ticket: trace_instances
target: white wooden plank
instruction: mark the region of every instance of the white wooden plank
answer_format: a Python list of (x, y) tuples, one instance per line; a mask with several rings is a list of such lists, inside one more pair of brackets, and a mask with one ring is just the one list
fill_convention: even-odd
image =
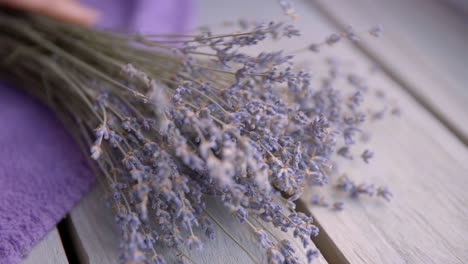
[[(87, 263), (99, 263), (103, 264), (112, 263), (116, 263), (119, 255), (119, 232), (114, 223), (112, 212), (104, 206), (103, 193), (100, 186), (98, 186), (80, 202), (70, 215), (71, 221), (75, 231), (75, 243), (79, 245), (78, 251), (81, 260)], [(214, 224), (216, 240), (212, 241), (206, 241), (203, 252), (196, 251), (184, 252), (188, 255), (198, 264), (223, 263), (253, 263), (246, 253), (224, 232)], [(241, 225), (236, 218), (230, 215), (228, 210), (218, 203), (211, 201), (207, 201), (208, 207), (208, 211), (214, 216), (217, 221), (223, 223), (223, 227), (245, 247), (261, 263), (266, 263), (264, 251), (251, 233), (246, 225)], [(306, 263), (305, 258), (305, 253), (299, 242), (292, 238), (292, 234), (288, 234), (269, 228), (279, 239), (289, 238), (298, 251), (298, 255), (301, 256), (301, 263)], [(168, 263), (175, 263), (176, 253), (174, 249), (160, 247), (156, 249), (159, 254), (163, 255)], [(321, 255), (313, 263), (327, 263)], [(201, 239), (206, 236), (200, 234)]]
[[(331, 239), (350, 263), (464, 263), (468, 258), (466, 247), (468, 243), (468, 210), (466, 206), (468, 199), (466, 191), (468, 187), (468, 153), (465, 147), (427, 113), (403, 94), (398, 97), (405, 114), (399, 119), (388, 118), (372, 128), (373, 139), (369, 147), (376, 152), (376, 158), (367, 166), (357, 162), (341, 161), (339, 165), (350, 177), (358, 182), (370, 182), (389, 186), (396, 197), (389, 203), (380, 200), (362, 199), (354, 200), (330, 187), (325, 190), (311, 190), (303, 200)], [(311, 205), (311, 193), (321, 193), (331, 198), (330, 202), (338, 200), (346, 201), (344, 212), (338, 212)], [(390, 90), (395, 85), (384, 78), (375, 81), (380, 87)]]
[[(374, 77), (370, 84), (374, 87), (386, 91), (390, 97), (395, 97), (403, 110), (402, 118), (389, 118), (372, 128), (374, 134), (371, 149), (377, 153), (373, 164), (361, 167), (359, 162), (342, 162), (341, 166), (356, 180), (364, 180), (390, 186), (395, 194), (395, 200), (388, 204), (379, 200), (357, 201), (342, 197), (334, 191), (327, 190), (334, 199), (346, 199), (348, 209), (342, 212), (338, 212), (323, 208), (309, 207), (331, 242), (327, 244), (318, 244), (318, 246), (335, 246), (338, 251), (327, 254), (328, 261), (334, 263), (461, 263), (468, 258), (468, 252), (465, 247), (468, 243), (468, 209), (465, 205), (468, 200), (466, 190), (468, 186), (468, 152), (461, 142), (441, 123), (411, 97), (405, 90), (386, 75)], [(307, 2), (296, 1), (296, 8), (299, 13), (298, 27), (303, 29), (302, 44), (300, 40), (288, 42), (288, 50), (294, 50), (309, 42), (318, 42), (336, 29), (315, 9)], [(240, 1), (228, 6), (226, 2), (218, 2), (210, 1), (208, 9), (202, 16), (230, 17), (228, 13), (242, 12), (243, 16), (254, 18), (260, 15), (273, 15), (275, 6), (266, 2), (258, 1)], [(342, 44), (335, 47), (323, 49), (322, 54), (326, 56), (337, 56), (351, 62), (352, 71), (365, 72), (373, 62), (349, 44)], [(463, 96), (457, 96), (457, 101), (447, 98), (443, 101), (438, 102), (440, 107), (452, 107), (458, 103), (458, 107), (468, 102)], [(428, 89), (428, 93), (440, 92), (427, 88), (433, 80), (419, 79), (413, 83), (420, 89)], [(459, 118), (454, 120), (458, 126), (462, 122), (464, 109), (456, 109), (452, 112)], [(300, 59), (315, 62), (318, 57), (314, 54), (300, 54)], [(382, 45), (386, 39), (380, 40), (365, 39), (366, 42)], [(410, 65), (404, 69), (411, 75), (413, 69)], [(305, 197), (304, 203), (310, 205), (309, 198)], [(312, 195), (314, 189), (305, 194)]]
[(36, 264), (40, 263), (57, 264), (69, 264), (57, 229), (55, 228), (47, 234), (41, 241), (36, 244), (28, 255), (21, 263), (24, 264)]
[[(376, 152), (376, 157), (370, 165), (366, 166), (356, 161), (352, 162), (341, 161), (340, 165), (353, 179), (387, 185), (392, 189), (396, 197), (390, 204), (379, 200), (364, 199), (353, 200), (331, 189), (324, 191), (335, 200), (346, 200), (346, 210), (340, 213), (329, 209), (311, 206), (309, 197), (303, 199), (328, 236), (344, 257), (336, 262), (365, 263), (464, 263), (468, 258), (468, 226), (467, 190), (468, 186), (468, 149), (448, 129), (420, 105), (401, 87), (386, 75), (382, 74), (370, 80), (369, 84), (387, 92), (390, 97), (395, 97), (403, 111), (402, 118), (388, 118), (372, 127), (373, 135), (369, 148)], [(304, 38), (313, 40), (336, 29), (325, 21), (319, 12), (305, 3), (297, 5), (302, 14), (301, 25), (308, 25), (308, 32), (304, 32)], [(344, 44), (322, 51), (325, 56), (335, 55), (354, 62), (352, 71), (365, 72), (372, 62), (350, 44)], [(370, 40), (380, 44), (386, 40)], [(309, 196), (318, 190), (312, 190), (305, 195)], [(331, 258), (327, 261), (334, 262)]]
[[(397, 98), (404, 111), (402, 119), (390, 119), (381, 123), (375, 130), (373, 150), (378, 154), (375, 163), (357, 173), (356, 164), (343, 164), (353, 176), (359, 176), (377, 183), (388, 184), (393, 190), (396, 196), (393, 202), (385, 204), (379, 201), (352, 201), (347, 203), (348, 209), (343, 212), (338, 212), (310, 207), (326, 233), (344, 257), (338, 261), (357, 263), (459, 263), (468, 257), (463, 247), (467, 243), (468, 236), (466, 228), (468, 209), (463, 204), (468, 200), (464, 191), (468, 186), (466, 182), (468, 153), (466, 149), (446, 128), (419, 105), (397, 84), (384, 75), (373, 81), (378, 86)], [(83, 248), (82, 252), (87, 258), (89, 263), (111, 263), (116, 259), (118, 242), (117, 234), (113, 228), (113, 220), (103, 208), (98, 191), (94, 191), (91, 195), (87, 196), (71, 214), (71, 218)], [(277, 6), (269, 0), (255, 1), (207, 1), (200, 3), (200, 16), (202, 24), (214, 24), (225, 19), (241, 15), (247, 18), (276, 18), (280, 12)], [(298, 23), (300, 28), (306, 29), (301, 43), (295, 41), (286, 47), (291, 50), (301, 47), (306, 43), (320, 41), (334, 29), (318, 12), (302, 1), (296, 5), (301, 17)], [(221, 235), (222, 239), (210, 244), (204, 254), (195, 258), (201, 263), (231, 263), (249, 260), (229, 238)], [(339, 45), (335, 48), (324, 50), (325, 55), (335, 54), (358, 62), (353, 68), (362, 68), (368, 66), (371, 62), (349, 45)], [(235, 221), (232, 225), (237, 235), (244, 237), (246, 233), (241, 231), (242, 226), (236, 228)], [(304, 54), (300, 59), (316, 61), (316, 56)], [(213, 210), (221, 217), (226, 216), (221, 211)], [(252, 240), (246, 237), (242, 239), (248, 243)], [(208, 260), (207, 256), (214, 256)]]
[[(75, 231), (76, 242), (79, 246), (79, 254), (86, 263), (115, 263), (119, 253), (119, 234), (114, 225), (112, 214), (104, 205), (103, 196), (99, 189), (95, 189), (79, 203), (77, 207), (70, 213), (70, 218)], [(224, 232), (220, 228), (215, 226), (216, 240), (206, 243), (203, 252), (190, 251), (190, 255), (198, 264), (223, 263), (252, 263), (252, 261), (244, 251)], [(227, 210), (213, 201), (207, 201), (210, 213), (214, 215), (232, 235), (262, 263), (266, 263), (264, 252), (246, 225), (240, 224), (236, 218), (231, 216)], [(228, 2), (223, 2), (236, 10), (222, 8), (215, 12), (208, 11), (214, 6), (218, 6), (222, 2), (210, 1), (200, 3), (200, 24), (218, 24), (227, 18), (236, 19), (242, 14), (243, 8), (236, 4)], [(307, 263), (302, 246), (289, 234), (270, 228), (277, 238), (282, 239), (288, 238), (293, 242), (301, 257), (301, 263)], [(170, 264), (174, 258), (176, 251), (165, 248), (159, 248)], [(321, 254), (313, 263), (327, 263)], [(272, 8), (277, 12), (277, 17), (281, 15), (279, 8), (274, 4)], [(207, 11), (211, 16), (203, 16)]]
[(333, 20), (342, 26), (351, 25), (359, 29), (365, 29), (374, 24), (379, 23), (384, 26), (384, 37), (380, 42), (365, 41), (358, 44), (406, 87), (427, 106), (431, 108), (466, 144), (468, 140), (468, 122), (462, 122), (468, 115), (468, 90), (466, 86), (468, 79), (467, 71), (468, 65), (468, 17), (457, 14), (442, 1), (430, 0), (394, 0), (390, 1), (380, 0), (306, 0), (311, 4), (324, 10)]

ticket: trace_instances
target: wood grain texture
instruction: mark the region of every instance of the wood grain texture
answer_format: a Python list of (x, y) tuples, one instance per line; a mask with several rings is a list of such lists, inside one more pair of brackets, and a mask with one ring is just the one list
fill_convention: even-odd
[[(80, 259), (83, 263), (98, 263), (103, 264), (116, 263), (120, 252), (118, 248), (119, 244), (119, 232), (114, 223), (111, 210), (104, 206), (103, 195), (100, 187), (96, 187), (93, 191), (84, 198), (71, 213), (70, 217), (74, 230), (75, 243), (78, 248)], [(202, 234), (198, 234), (206, 242), (202, 252), (196, 251), (183, 252), (188, 255), (198, 264), (212, 264), (224, 263), (228, 264), (245, 263), (254, 263), (240, 246), (233, 241), (222, 229), (214, 225), (216, 237), (216, 241), (206, 241), (205, 236)], [(240, 224), (238, 220), (234, 217), (220, 204), (212, 200), (207, 201), (208, 211), (214, 216), (217, 221), (221, 222), (228, 233), (234, 237), (257, 259), (258, 263), (266, 263), (264, 251), (251, 233), (246, 225)], [(292, 238), (292, 234), (288, 234), (269, 228), (275, 236), (281, 239), (289, 238), (301, 257), (301, 263), (306, 263), (305, 258), (305, 253), (300, 243)], [(159, 254), (163, 255), (168, 263), (175, 263), (177, 253), (173, 249), (162, 247), (156, 248)], [(314, 263), (327, 263), (321, 255)]]
[[(389, 204), (376, 198), (370, 199), (365, 197), (355, 200), (330, 188), (323, 190), (311, 190), (303, 200), (332, 241), (350, 263), (465, 263), (468, 258), (468, 210), (466, 206), (468, 199), (466, 191), (468, 187), (468, 154), (466, 148), (420, 107), (411, 102), (407, 96), (399, 96), (399, 102), (406, 113), (399, 119), (388, 118), (371, 129), (373, 138), (369, 148), (376, 152), (376, 156), (368, 166), (355, 162), (340, 161), (339, 167), (357, 182), (370, 182), (389, 186), (396, 197)], [(330, 201), (345, 200), (345, 211), (339, 212), (311, 205), (309, 196), (313, 193), (321, 193), (331, 197)]]
[(394, 0), (390, 1), (380, 0), (307, 0), (325, 12), (332, 20), (343, 28), (348, 24), (358, 29), (366, 29), (374, 24), (381, 23), (384, 28), (384, 36), (383, 41), (376, 42), (366, 41), (357, 45), (370, 55), (395, 78), (399, 80), (405, 87), (442, 120), (467, 144), (468, 140), (468, 122), (462, 122), (468, 115), (468, 91), (467, 87), (468, 79), (467, 71), (468, 67), (468, 17), (456, 13), (445, 1), (431, 0)]
[[(466, 190), (468, 186), (468, 150), (448, 129), (417, 102), (397, 83), (384, 74), (370, 80), (372, 86), (386, 91), (390, 97), (396, 98), (403, 111), (402, 118), (390, 118), (371, 127), (374, 136), (370, 148), (377, 153), (372, 165), (364, 166), (358, 162), (341, 162), (341, 166), (354, 178), (390, 185), (396, 197), (391, 203), (369, 199), (351, 200), (332, 190), (324, 190), (335, 199), (342, 199), (347, 202), (345, 211), (337, 212), (322, 208), (309, 206), (308, 198), (302, 199), (323, 228), (322, 232), (328, 240), (327, 250), (331, 248), (329, 263), (463, 263), (468, 257), (466, 246), (468, 242), (468, 215)], [(118, 239), (112, 218), (105, 207), (98, 189), (83, 200), (71, 214), (71, 218), (81, 250), (81, 255), (87, 259), (86, 263), (114, 263), (117, 255)], [(249, 1), (245, 0), (233, 1), (206, 0), (200, 2), (199, 16), (202, 24), (215, 24), (226, 19), (237, 17), (275, 19), (282, 13), (276, 4), (268, 0)], [(277, 46), (271, 44), (270, 49), (285, 47), (294, 51), (312, 42), (320, 42), (330, 33), (336, 30), (326, 18), (308, 3), (295, 1), (300, 17), (297, 26), (303, 30), (303, 37)], [(218, 240), (208, 245), (204, 254), (193, 254), (199, 263), (224, 263), (251, 262), (241, 249), (219, 230), (217, 230)], [(339, 44), (332, 48), (325, 48), (320, 56), (338, 56), (349, 63), (354, 70), (364, 72), (373, 62), (351, 45)], [(229, 223), (228, 227), (253, 250), (255, 246), (236, 221)], [(316, 54), (297, 54), (297, 59), (313, 63), (321, 60)], [(213, 206), (213, 211), (220, 219), (229, 215)], [(433, 81), (415, 82), (420, 89)], [(366, 40), (384, 44), (384, 40)], [(163, 251), (170, 258), (174, 253)], [(307, 195), (316, 191), (312, 189)], [(325, 261), (321, 257), (319, 263)], [(408, 71), (413, 68), (406, 66)]]
[[(466, 205), (468, 201), (468, 149), (447, 128), (420, 105), (397, 83), (383, 73), (369, 80), (369, 85), (385, 91), (389, 97), (394, 97), (403, 111), (402, 118), (387, 117), (384, 121), (371, 125), (372, 141), (364, 147), (375, 151), (376, 157), (368, 167), (359, 161), (340, 161), (340, 166), (349, 176), (358, 181), (365, 181), (389, 186), (395, 194), (393, 201), (389, 203), (376, 199), (363, 199), (353, 200), (329, 188), (322, 190), (335, 200), (345, 200), (347, 208), (342, 213), (310, 205), (310, 200), (307, 196), (320, 191), (311, 189), (303, 200), (320, 224), (325, 232), (344, 258), (328, 259), (332, 263), (465, 263), (468, 259), (468, 209)], [(336, 55), (354, 62), (353, 71), (365, 73), (371, 61), (350, 44), (343, 44), (324, 51), (325, 55)], [(297, 9), (308, 15), (303, 22), (321, 29), (315, 33), (336, 31), (315, 8), (300, 5)], [(376, 45), (387, 40), (363, 40)], [(422, 82), (420, 89), (429, 89), (426, 82)]]
[[(468, 258), (468, 209), (466, 205), (468, 198), (466, 190), (468, 186), (468, 152), (465, 146), (441, 123), (408, 94), (405, 88), (384, 73), (369, 80), (370, 86), (385, 91), (389, 97), (396, 99), (403, 112), (402, 118), (389, 118), (370, 127), (373, 133), (371, 144), (366, 146), (377, 153), (371, 165), (363, 166), (362, 162), (341, 162), (340, 166), (354, 179), (391, 186), (396, 198), (390, 203), (373, 199), (352, 200), (332, 190), (325, 190), (334, 200), (345, 200), (347, 209), (341, 213), (326, 208), (308, 207), (322, 227), (325, 238), (316, 241), (323, 252), (332, 248), (325, 257), (332, 263), (464, 263)], [(300, 18), (297, 23), (304, 35), (300, 38), (279, 46), (285, 47), (289, 50), (295, 50), (311, 42), (320, 42), (331, 33), (338, 31), (327, 18), (306, 1), (295, 1)], [(259, 14), (274, 17), (279, 13), (274, 5), (260, 1), (239, 1), (227, 7), (225, 2), (211, 2), (203, 17), (229, 17), (228, 13), (220, 11), (225, 9), (232, 13), (242, 12), (243, 17), (258, 18)], [(340, 43), (334, 47), (322, 49), (321, 55), (338, 57), (347, 62), (349, 69), (365, 74), (374, 62), (349, 43)], [(468, 102), (462, 95), (457, 94), (452, 102), (452, 96), (437, 102), (438, 109), (454, 107), (450, 112), (458, 117), (451, 121), (458, 126), (463, 126), (465, 108), (461, 108)], [(434, 93), (443, 93), (440, 87), (432, 85), (433, 79), (422, 78), (417, 80), (411, 79), (420, 91), (425, 91), (425, 96), (434, 96)], [(409, 75), (418, 70), (422, 76), (432, 76), (431, 72), (423, 73), (417, 64), (413, 66), (406, 64), (404, 70)], [(318, 61), (317, 54), (297, 54), (297, 59), (313, 63)], [(385, 37), (379, 40), (364, 38), (364, 43), (372, 43), (376, 46), (384, 45), (387, 40)], [(307, 196), (303, 201), (305, 205), (310, 205), (310, 200)], [(397, 56), (397, 50), (385, 56)], [(310, 195), (316, 190), (312, 190), (305, 195)], [(399, 69), (398, 61), (393, 61)], [(387, 52), (382, 48), (381, 53)]]
[[(119, 253), (119, 234), (114, 224), (114, 220), (111, 213), (104, 205), (103, 197), (98, 188), (85, 197), (71, 213), (70, 216), (79, 253), (84, 263), (115, 263)], [(216, 240), (206, 243), (204, 251), (200, 252), (192, 251), (188, 253), (198, 264), (239, 263), (253, 263), (246, 253), (216, 225)], [(210, 199), (209, 203), (209, 211), (221, 222), (230, 233), (262, 263), (266, 263), (263, 249), (259, 248), (259, 244), (252, 235), (248, 227), (239, 223), (226, 209)], [(247, 8), (243, 4), (229, 1), (211, 1), (200, 1), (199, 6), (200, 24), (218, 24), (228, 18), (235, 19), (241, 17), (244, 10), (254, 11), (253, 9)], [(301, 257), (301, 263), (307, 263), (304, 257), (304, 253), (297, 240), (293, 239), (292, 234), (288, 234), (269, 228), (279, 239), (289, 238), (298, 250)], [(158, 248), (170, 263), (174, 263), (176, 251), (165, 248)], [(269, 9), (275, 12), (274, 16), (281, 16), (280, 10), (276, 4), (272, 4)], [(271, 1), (260, 1), (251, 4), (257, 8)], [(314, 263), (327, 263), (323, 257), (319, 256)], [(215, 11), (211, 8), (220, 8)]]
[(47, 234), (40, 242), (35, 245), (29, 254), (20, 264), (40, 264), (44, 263), (51, 264), (69, 264), (64, 250), (62, 244), (58, 231), (55, 227), (54, 229)]

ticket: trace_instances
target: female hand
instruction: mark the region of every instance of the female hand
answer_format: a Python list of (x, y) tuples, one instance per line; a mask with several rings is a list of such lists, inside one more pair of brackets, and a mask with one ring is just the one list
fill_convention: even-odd
[(89, 25), (95, 22), (98, 16), (98, 12), (95, 10), (85, 6), (79, 3), (75, 0), (0, 0), (0, 4), (3, 4), (15, 8), (23, 9), (29, 11), (35, 12), (47, 15), (55, 18), (74, 23)]

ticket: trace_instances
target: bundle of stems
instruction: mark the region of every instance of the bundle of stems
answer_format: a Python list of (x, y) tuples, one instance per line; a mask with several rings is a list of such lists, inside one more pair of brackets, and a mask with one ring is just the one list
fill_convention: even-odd
[[(242, 31), (219, 35), (206, 31), (192, 35), (161, 35), (121, 34), (68, 24), (37, 15), (2, 9), (0, 13), (0, 72), (48, 104), (63, 121), (87, 154), (94, 160), (91, 164), (106, 192), (122, 235), (122, 261), (128, 263), (166, 263), (157, 245), (201, 250), (205, 239), (214, 239), (213, 218), (206, 210), (204, 201), (208, 196), (218, 200), (233, 212), (233, 216), (250, 227), (265, 250), (267, 263), (296, 263), (298, 259), (288, 240), (278, 240), (271, 236), (259, 222), (268, 223), (286, 232), (291, 230), (307, 249), (309, 262), (318, 252), (310, 246), (310, 238), (319, 232), (311, 217), (295, 211), (294, 203), (308, 186), (322, 186), (329, 182), (329, 175), (336, 153), (346, 156), (366, 117), (360, 106), (366, 88), (356, 76), (349, 76), (349, 90), (345, 95), (333, 86), (340, 77), (330, 63), (330, 73), (317, 87), (311, 84), (311, 73), (295, 69), (292, 56), (284, 52), (264, 52), (254, 55), (241, 52), (243, 47), (256, 45), (269, 38), (288, 38), (301, 34), (293, 26), (282, 23), (241, 23)], [(353, 195), (374, 193), (373, 185), (356, 185), (347, 178), (341, 178), (338, 186)], [(324, 42), (309, 46), (310, 51), (317, 51), (319, 47), (336, 43), (340, 38), (357, 39), (351, 28), (343, 34), (332, 34)], [(387, 199), (391, 196), (387, 188), (378, 188), (375, 193)], [(207, 238), (197, 237), (195, 229), (202, 230)], [(373, 154), (367, 150), (362, 156), (367, 161)], [(377, 36), (381, 29), (375, 26), (370, 33)], [(181, 254), (181, 261), (190, 261), (186, 255)]]

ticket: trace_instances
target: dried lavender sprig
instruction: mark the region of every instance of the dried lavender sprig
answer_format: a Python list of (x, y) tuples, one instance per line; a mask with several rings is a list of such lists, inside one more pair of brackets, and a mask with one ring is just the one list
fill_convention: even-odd
[[(179, 47), (166, 46), (164, 42), (97, 31), (59, 23), (40, 17), (28, 15), (18, 18), (5, 11), (0, 17), (0, 26), (5, 29), (2, 54), (10, 54), (7, 64), (1, 64), (10, 77), (29, 83), (49, 82), (48, 87), (26, 86), (53, 104), (56, 109), (78, 121), (84, 138), (94, 137), (96, 142), (86, 141), (110, 191), (109, 199), (116, 212), (116, 219), (122, 233), (123, 260), (135, 261), (152, 260), (158, 264), (164, 261), (153, 246), (158, 242), (174, 247), (203, 248), (200, 239), (194, 235), (194, 228), (203, 228), (211, 238), (210, 226), (214, 219), (206, 215), (203, 197), (212, 196), (221, 200), (239, 219), (252, 227), (254, 233), (261, 226), (247, 219), (254, 216), (284, 231), (292, 230), (306, 249), (310, 243), (310, 236), (318, 234), (311, 217), (294, 212), (294, 201), (300, 197), (306, 185), (322, 185), (328, 183), (332, 157), (337, 149), (336, 137), (342, 136), (348, 146), (354, 143), (353, 137), (364, 119), (356, 94), (362, 90), (362, 83), (351, 77), (351, 95), (343, 97), (333, 85), (338, 79), (334, 69), (319, 87), (311, 87), (311, 75), (304, 71), (295, 71), (292, 66), (292, 56), (279, 52), (264, 52), (254, 56), (241, 53), (236, 48), (258, 44), (267, 38), (292, 37), (299, 34), (293, 27), (279, 23), (259, 24), (251, 31), (240, 34), (213, 35), (207, 32)], [(289, 242), (282, 240), (270, 244), (268, 234), (260, 233), (270, 263), (296, 260)], [(275, 202), (282, 192), (291, 196), (286, 204)], [(358, 185), (352, 193), (370, 192), (366, 186)], [(377, 194), (387, 199), (391, 193), (382, 188)], [(159, 47), (155, 50), (139, 47), (135, 43)], [(213, 53), (197, 50), (201, 47), (211, 49)], [(158, 228), (148, 229), (150, 223), (156, 223)], [(208, 56), (209, 62), (199, 56)]]
[[(338, 33), (333, 33), (328, 36), (324, 41), (317, 43), (313, 43), (309, 45), (307, 49), (314, 52), (319, 52), (323, 46), (332, 46), (337, 43), (341, 41), (342, 39), (346, 39), (352, 42), (357, 42), (361, 41), (362, 32), (355, 32), (354, 28), (350, 26), (347, 26), (344, 32)], [(367, 32), (372, 36), (377, 37), (381, 37), (383, 31), (381, 26), (378, 24), (371, 27)]]

